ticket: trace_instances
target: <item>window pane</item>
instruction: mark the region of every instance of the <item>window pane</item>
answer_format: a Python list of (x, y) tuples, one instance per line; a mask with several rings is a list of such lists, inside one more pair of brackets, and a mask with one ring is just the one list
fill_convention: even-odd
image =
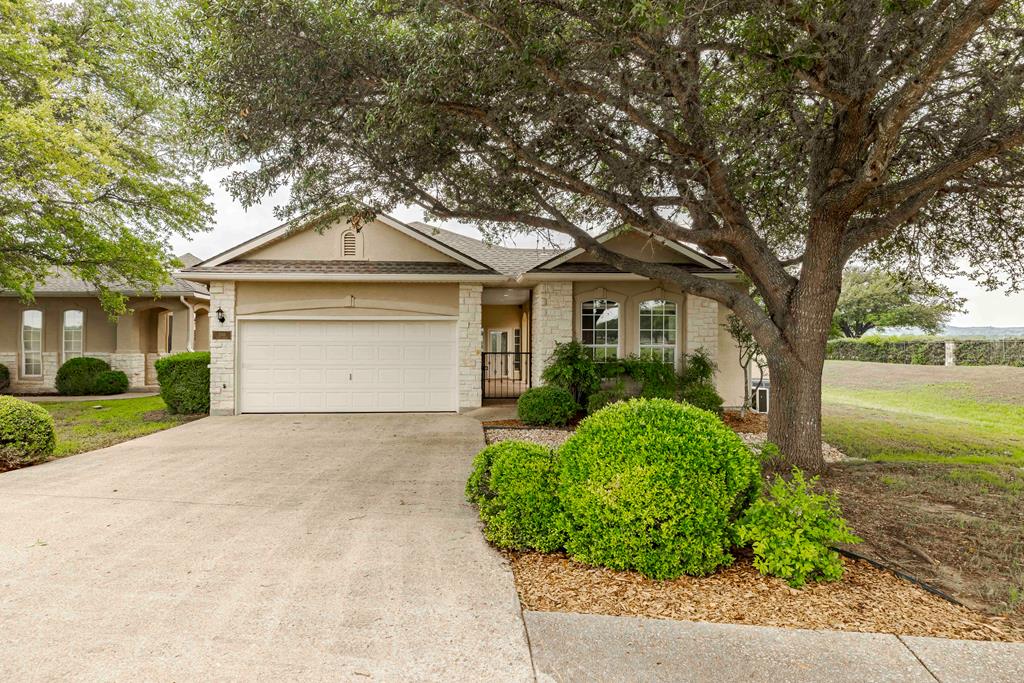
[(64, 312), (63, 321), (63, 354), (65, 359), (73, 357), (81, 356), (83, 351), (83, 331), (84, 315), (82, 311), (78, 310), (70, 310)]
[(649, 300), (641, 303), (639, 313), (640, 357), (675, 364), (676, 355), (677, 308), (674, 302), (663, 300)]
[(599, 361), (616, 359), (618, 347), (619, 306), (617, 302), (610, 300), (598, 299), (584, 302), (582, 306), (580, 330), (581, 343), (589, 349), (595, 359)]
[(22, 373), (27, 376), (37, 376), (42, 374), (42, 312), (37, 310), (25, 310), (22, 317), (22, 354), (23, 362)]

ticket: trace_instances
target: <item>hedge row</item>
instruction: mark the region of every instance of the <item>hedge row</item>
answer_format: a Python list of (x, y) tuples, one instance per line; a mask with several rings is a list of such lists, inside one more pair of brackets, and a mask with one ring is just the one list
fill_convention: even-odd
[[(892, 340), (880, 337), (868, 337), (859, 339), (836, 339), (828, 341), (826, 357), (830, 360), (847, 360), (888, 363), (930, 365), (944, 365), (946, 340), (925, 339), (919, 340)], [(955, 364), (961, 366), (975, 366), (1000, 365), (1024, 367), (1024, 339), (1003, 340), (953, 340)]]
[(830, 340), (827, 345), (826, 358), (830, 360), (846, 360), (889, 363), (927, 365), (945, 365), (945, 342), (933, 340), (907, 341), (891, 341), (875, 337), (858, 339), (838, 339)]

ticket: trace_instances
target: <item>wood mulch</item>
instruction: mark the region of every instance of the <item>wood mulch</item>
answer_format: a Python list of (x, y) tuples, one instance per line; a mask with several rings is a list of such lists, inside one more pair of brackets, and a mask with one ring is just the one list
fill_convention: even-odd
[(568, 559), (564, 554), (507, 553), (523, 607), (528, 610), (570, 612), (796, 628), (881, 633), (962, 639), (1024, 642), (1024, 628), (1013, 626), (1001, 618), (984, 615), (951, 603), (867, 562), (846, 559), (844, 580), (833, 583), (813, 583), (800, 590), (792, 589), (779, 579), (763, 576), (754, 569), (749, 558), (740, 557), (733, 565), (705, 578), (685, 577), (668, 581), (650, 580), (636, 573), (584, 566)]

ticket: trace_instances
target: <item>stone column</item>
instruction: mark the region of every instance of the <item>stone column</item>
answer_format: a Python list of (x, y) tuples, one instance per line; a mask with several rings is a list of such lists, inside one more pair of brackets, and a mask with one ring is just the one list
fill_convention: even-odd
[[(210, 346), (211, 361), (210, 368), (211, 415), (235, 415), (235, 283), (231, 281), (216, 281), (209, 284), (211, 318), (210, 324), (211, 335)], [(215, 318), (218, 308), (224, 311), (225, 320), (222, 324)]]
[(532, 305), (533, 319), (531, 332), (532, 378), (533, 386), (542, 385), (541, 375), (548, 359), (554, 351), (556, 343), (564, 343), (573, 340), (573, 327), (574, 305), (572, 282), (561, 281), (539, 283), (534, 287)]
[(956, 349), (956, 342), (950, 341), (946, 341), (944, 345), (944, 366), (956, 366), (956, 361), (955, 351)]
[(459, 287), (459, 314), (457, 326), (458, 346), (458, 380), (459, 410), (464, 411), (479, 407), (482, 402), (481, 382), (482, 318), (482, 285), (462, 283)]
[(689, 355), (700, 349), (704, 350), (712, 361), (717, 362), (719, 330), (718, 319), (718, 303), (706, 298), (688, 295), (686, 299), (686, 309), (685, 352)]

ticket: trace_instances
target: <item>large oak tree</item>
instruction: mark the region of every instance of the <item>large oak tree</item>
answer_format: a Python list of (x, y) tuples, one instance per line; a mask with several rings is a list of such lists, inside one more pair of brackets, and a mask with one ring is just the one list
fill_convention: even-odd
[[(768, 357), (773, 393), (769, 435), (792, 463), (820, 467), (820, 383), (825, 348), (845, 266), (853, 257), (948, 273), (965, 270), (986, 283), (1020, 281), (1024, 224), (1021, 220), (1024, 51), (1024, 17), (1020, 0), (637, 0), (630, 2), (567, 0), (422, 0), (414, 3), (379, 0), (193, 0), (185, 14), (190, 31), (180, 70), (196, 98), (196, 122), (217, 163), (250, 163), (231, 185), (247, 203), (288, 182), (292, 195), (282, 213), (296, 218), (357, 209), (364, 200), (373, 211), (413, 202), (439, 218), (475, 221), (493, 235), (530, 231), (563, 232), (607, 264), (670, 283), (728, 306), (748, 327)], [(727, 257), (751, 280), (755, 296), (724, 282), (621, 256), (602, 247), (591, 235), (623, 223)]]

